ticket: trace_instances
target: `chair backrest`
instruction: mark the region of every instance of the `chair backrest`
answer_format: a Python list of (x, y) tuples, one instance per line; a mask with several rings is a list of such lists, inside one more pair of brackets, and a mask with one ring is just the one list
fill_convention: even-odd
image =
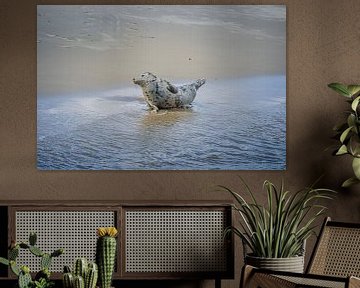
[(337, 276), (353, 276), (360, 277), (360, 223), (353, 223), (333, 222), (330, 218), (326, 218), (322, 228), (312, 256), (307, 269), (307, 273), (322, 275)]

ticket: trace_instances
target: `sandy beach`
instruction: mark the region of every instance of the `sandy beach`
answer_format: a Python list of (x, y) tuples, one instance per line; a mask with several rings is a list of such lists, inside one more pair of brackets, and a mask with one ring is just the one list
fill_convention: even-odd
[(74, 5), (38, 5), (38, 95), (42, 96), (81, 91), (90, 91), (94, 89), (111, 88), (130, 84), (134, 76), (144, 72), (149, 71), (169, 80), (176, 81), (201, 78), (234, 78), (243, 76), (285, 73), (285, 6), (261, 6), (247, 5), (230, 6), (226, 5), (208, 6), (163, 6), (145, 6), (121, 5), (117, 6), (101, 5), (80, 6)]

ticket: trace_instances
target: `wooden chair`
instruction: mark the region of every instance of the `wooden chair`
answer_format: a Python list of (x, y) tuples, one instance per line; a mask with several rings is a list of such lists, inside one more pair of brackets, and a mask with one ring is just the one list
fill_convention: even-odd
[(240, 287), (245, 288), (249, 288), (298, 287), (312, 287), (351, 288), (360, 287), (360, 223), (351, 223), (333, 222), (330, 218), (326, 218), (323, 225), (305, 274), (286, 272), (282, 272), (260, 269), (247, 265), (243, 268)]

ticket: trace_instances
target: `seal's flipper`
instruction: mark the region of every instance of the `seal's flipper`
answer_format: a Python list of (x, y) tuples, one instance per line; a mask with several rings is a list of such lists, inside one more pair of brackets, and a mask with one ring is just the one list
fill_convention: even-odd
[(168, 84), (167, 88), (171, 93), (176, 94), (178, 93), (178, 88), (170, 84)]

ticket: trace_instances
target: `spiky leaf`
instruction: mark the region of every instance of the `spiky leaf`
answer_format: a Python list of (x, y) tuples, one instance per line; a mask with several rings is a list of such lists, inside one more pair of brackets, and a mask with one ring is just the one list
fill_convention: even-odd
[[(264, 187), (267, 193), (268, 203), (264, 206), (258, 203), (250, 189), (246, 185), (246, 192), (250, 195), (252, 202), (246, 201), (240, 194), (222, 186), (223, 189), (233, 195), (237, 203), (234, 208), (239, 214), (241, 219), (240, 228), (232, 227), (226, 231), (231, 231), (242, 239), (250, 248), (255, 256), (260, 257), (270, 257), (274, 258), (289, 257), (300, 255), (303, 251), (302, 246), (304, 242), (313, 232), (314, 227), (313, 223), (317, 217), (321, 216), (325, 208), (320, 205), (316, 205), (317, 201), (323, 199), (329, 199), (334, 190), (306, 188), (294, 193), (284, 190), (283, 183), (279, 189), (269, 181), (264, 181)], [(316, 216), (310, 217), (310, 216), (312, 212)]]
[(343, 96), (350, 98), (351, 96), (350, 92), (348, 90), (347, 86), (343, 84), (339, 83), (331, 83), (327, 86)]
[(342, 187), (347, 188), (353, 185), (358, 184), (360, 183), (360, 180), (355, 177), (352, 177), (348, 179), (342, 183)]

